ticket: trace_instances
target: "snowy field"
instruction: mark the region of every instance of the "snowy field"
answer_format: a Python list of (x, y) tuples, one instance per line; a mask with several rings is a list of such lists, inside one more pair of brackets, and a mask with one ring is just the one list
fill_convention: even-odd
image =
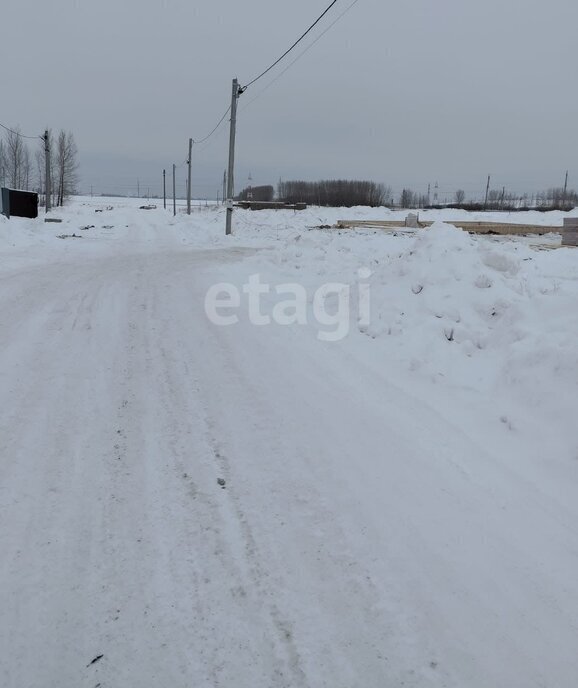
[[(533, 238), (473, 237), (440, 221), (427, 231), (313, 230), (341, 219), (402, 219), (406, 214), (377, 209), (235, 212), (235, 236), (224, 237), (224, 209), (198, 206), (191, 217), (162, 210), (138, 210), (138, 200), (80, 198), (55, 215), (62, 223), (0, 218), (0, 687), (5, 688), (539, 688), (576, 688), (578, 680), (578, 249), (560, 248), (560, 235)], [(423, 220), (488, 220), (561, 226), (564, 213), (477, 214), (437, 211), (419, 215)]]

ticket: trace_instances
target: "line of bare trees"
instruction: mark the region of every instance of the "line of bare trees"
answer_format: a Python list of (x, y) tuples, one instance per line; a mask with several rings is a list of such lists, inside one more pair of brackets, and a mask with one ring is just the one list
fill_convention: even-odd
[(280, 181), (278, 187), (278, 198), (288, 203), (305, 203), (313, 205), (336, 207), (350, 207), (360, 205), (376, 207), (386, 205), (391, 195), (391, 189), (382, 184), (369, 181), (347, 180), (326, 180), (317, 182), (295, 181)]
[(468, 210), (499, 210), (510, 211), (536, 209), (541, 211), (556, 210), (570, 210), (578, 205), (578, 194), (575, 190), (560, 188), (553, 188), (533, 194), (517, 194), (509, 191), (504, 187), (500, 189), (490, 189), (485, 199), (467, 199), (464, 190), (459, 189), (455, 191), (450, 201), (444, 203), (432, 202), (428, 194), (419, 194), (408, 188), (403, 189), (399, 197), (397, 205), (401, 208), (408, 209), (435, 208), (458, 208)]
[[(44, 196), (46, 189), (45, 142), (40, 138), (32, 156), (28, 142), (21, 136), (19, 127), (12, 127), (13, 131), (7, 131), (0, 140), (0, 186), (27, 191), (36, 191)], [(52, 205), (57, 206), (63, 205), (68, 198), (75, 193), (78, 182), (78, 150), (72, 133), (61, 130), (56, 137), (49, 130), (49, 144), (51, 152), (51, 187)]]
[(243, 201), (252, 200), (258, 202), (268, 202), (273, 201), (275, 192), (273, 185), (265, 185), (261, 186), (247, 187), (240, 192), (236, 200)]

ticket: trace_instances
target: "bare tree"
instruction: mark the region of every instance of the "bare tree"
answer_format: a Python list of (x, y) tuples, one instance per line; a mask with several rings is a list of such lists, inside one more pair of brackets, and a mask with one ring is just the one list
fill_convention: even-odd
[(37, 189), (40, 194), (45, 194), (45, 163), (44, 142), (42, 142), (41, 147), (37, 148), (34, 154), (34, 159), (36, 179), (36, 183)]
[(22, 173), (21, 188), (27, 191), (31, 189), (32, 169), (32, 165), (30, 153), (27, 145), (24, 145), (22, 159)]
[(6, 181), (14, 189), (28, 189), (30, 181), (31, 167), (29, 152), (25, 142), (21, 136), (18, 128), (14, 128), (13, 132), (9, 130), (6, 136), (5, 147)]
[(406, 209), (412, 208), (416, 206), (415, 194), (412, 190), (404, 188), (401, 193), (400, 197), (399, 204), (401, 208)]
[(455, 193), (455, 203), (458, 204), (462, 204), (465, 200), (465, 191), (462, 189), (458, 189)]
[(4, 143), (2, 139), (0, 139), (0, 187), (4, 187), (6, 184), (6, 171), (7, 173), (6, 163), (5, 148)]
[(75, 192), (78, 179), (77, 147), (72, 133), (61, 130), (59, 134), (56, 149), (56, 157), (57, 176), (55, 177), (57, 192), (57, 200), (56, 205), (62, 206), (67, 198)]
[(382, 205), (387, 206), (394, 206), (394, 199), (393, 192), (391, 186), (387, 185), (380, 185), (382, 196), (382, 201), (383, 201)]
[(501, 198), (502, 192), (496, 189), (490, 189), (488, 193), (488, 199), (487, 208), (491, 210), (499, 210), (501, 206)]

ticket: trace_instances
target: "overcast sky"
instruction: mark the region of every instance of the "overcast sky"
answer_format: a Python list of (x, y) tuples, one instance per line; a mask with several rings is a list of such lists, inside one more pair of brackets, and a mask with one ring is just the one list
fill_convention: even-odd
[[(397, 0), (360, 0), (324, 37), (259, 97), (260, 92), (353, 1), (340, 0), (313, 35), (291, 57), (240, 97), (235, 188), (245, 187), (250, 172), (254, 183), (276, 183), (279, 179), (364, 178), (421, 191), (438, 181), (441, 194), (463, 187), (469, 196), (482, 195), (487, 174), (492, 174), (492, 187), (529, 191), (563, 184), (565, 170), (570, 170), (570, 187), (578, 187), (578, 53), (578, 2), (574, 0)], [(233, 76), (245, 84), (275, 60), (330, 3), (325, 0), (1, 0), (0, 123), (21, 126), (23, 133), (40, 133), (46, 127), (73, 131), (80, 151), (81, 190), (135, 192), (139, 177), (142, 191), (159, 191), (163, 168), (186, 160), (188, 136), (200, 139), (210, 131), (229, 105)], [(216, 195), (227, 159), (228, 127), (226, 122), (209, 144), (194, 149), (193, 196)], [(185, 168), (178, 168), (179, 185), (183, 188)]]

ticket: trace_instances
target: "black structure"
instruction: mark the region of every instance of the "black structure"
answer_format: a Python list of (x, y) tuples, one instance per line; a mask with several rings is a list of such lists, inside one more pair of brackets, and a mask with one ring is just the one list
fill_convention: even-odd
[(38, 194), (36, 193), (2, 188), (0, 191), (0, 213), (4, 214), (7, 218), (14, 216), (30, 218), (38, 218)]

